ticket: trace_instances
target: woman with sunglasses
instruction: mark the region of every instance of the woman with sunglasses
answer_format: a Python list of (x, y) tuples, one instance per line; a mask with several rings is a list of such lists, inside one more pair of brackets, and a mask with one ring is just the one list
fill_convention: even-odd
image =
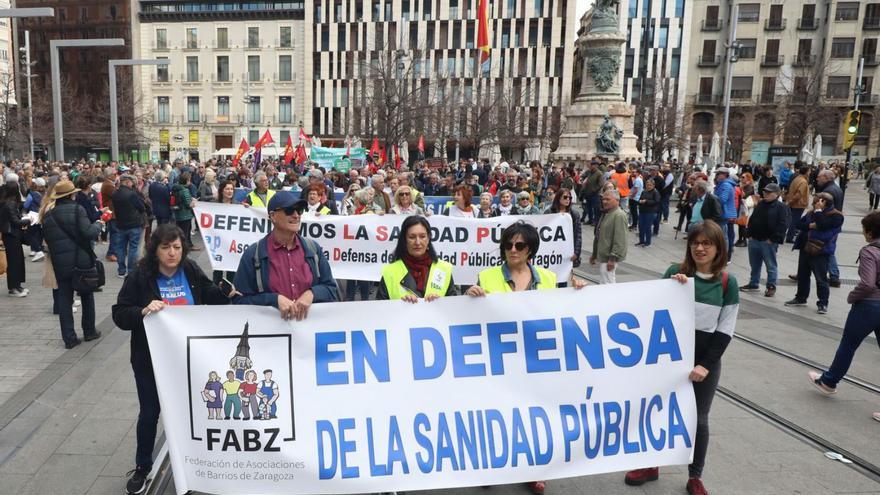
[(394, 193), (395, 204), (391, 209), (392, 214), (407, 215), (425, 215), (425, 211), (413, 202), (413, 196), (412, 189), (407, 185), (400, 185)]
[[(557, 288), (557, 275), (551, 271), (531, 263), (539, 248), (540, 238), (537, 229), (532, 225), (519, 220), (503, 230), (500, 241), (502, 262), (500, 266), (484, 269), (478, 275), (478, 284), (467, 289), (466, 294), (475, 297), (483, 297), (489, 294), (498, 293), (553, 289)], [(533, 494), (540, 495), (544, 493), (546, 484), (543, 480), (528, 483)], [(569, 281), (575, 289), (580, 289), (587, 285), (585, 281), (572, 276)]]
[(573, 196), (571, 190), (562, 187), (555, 195), (551, 206), (547, 213), (557, 213), (570, 215), (573, 227), (573, 235), (574, 253), (571, 258), (574, 267), (578, 267), (581, 263), (580, 256), (582, 244), (582, 233), (580, 227), (580, 216), (572, 207)]
[[(690, 276), (694, 278), (696, 310), (695, 317), (695, 364), (688, 377), (693, 383), (697, 414), (697, 425), (692, 463), (688, 467), (689, 479), (685, 488), (690, 495), (704, 495), (708, 494), (701, 481), (709, 440), (708, 416), (719, 380), (721, 369), (721, 358), (732, 338), (738, 315), (739, 305), (739, 289), (736, 279), (725, 271), (727, 263), (727, 243), (721, 228), (714, 221), (708, 220), (693, 225), (688, 232), (687, 246), (684, 261), (668, 268), (663, 276), (685, 284)], [(627, 472), (624, 483), (631, 486), (637, 486), (659, 479), (659, 470), (656, 466)]]
[(378, 285), (375, 300), (401, 300), (415, 304), (421, 297), (429, 302), (444, 296), (457, 295), (457, 290), (453, 280), (451, 264), (439, 259), (431, 241), (430, 224), (423, 216), (412, 215), (406, 218), (402, 223), (392, 262), (382, 267), (382, 279)]

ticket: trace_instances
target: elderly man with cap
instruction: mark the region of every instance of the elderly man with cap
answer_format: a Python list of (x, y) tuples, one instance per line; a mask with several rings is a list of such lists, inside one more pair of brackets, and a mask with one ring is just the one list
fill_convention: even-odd
[(307, 207), (307, 202), (299, 199), (290, 191), (278, 191), (268, 202), (268, 214), (274, 230), (257, 243), (249, 247), (242, 256), (234, 281), (235, 288), (241, 294), (232, 303), (277, 307), (283, 319), (304, 320), (312, 303), (334, 302), (339, 300), (338, 288), (321, 246), (314, 241), (300, 236), (301, 216)]
[(762, 265), (766, 266), (767, 274), (767, 282), (764, 297), (772, 297), (776, 294), (777, 271), (777, 261), (776, 257), (779, 244), (784, 242), (787, 229), (790, 222), (790, 212), (788, 206), (778, 200), (782, 190), (777, 183), (770, 183), (765, 186), (761, 200), (755, 207), (749, 219), (748, 228), (749, 236), (748, 247), (749, 261), (751, 269), (751, 277), (748, 284), (740, 287), (741, 291), (749, 292), (759, 290), (759, 285)]
[(126, 174), (121, 177), (119, 187), (112, 195), (113, 210), (115, 215), (117, 232), (115, 236), (117, 261), (118, 265), (117, 276), (122, 279), (130, 272), (134, 270), (138, 255), (138, 250), (145, 222), (145, 205), (140, 196), (132, 189), (137, 182), (134, 176)]
[(728, 263), (731, 259), (734, 248), (734, 227), (737, 216), (736, 199), (736, 184), (730, 177), (730, 169), (722, 166), (717, 168), (715, 172), (715, 188), (714, 192), (720, 203), (722, 208), (722, 223), (719, 223), (728, 245)]

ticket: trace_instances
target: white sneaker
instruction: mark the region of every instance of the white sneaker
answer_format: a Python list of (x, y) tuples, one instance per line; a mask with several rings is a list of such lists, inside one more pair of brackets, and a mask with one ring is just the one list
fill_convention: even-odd
[(44, 252), (35, 252), (31, 261), (33, 262), (37, 262), (44, 259), (46, 257), (45, 256)]
[(880, 421), (880, 412), (874, 412), (872, 415), (873, 419), (877, 421)]
[(14, 290), (10, 290), (8, 294), (10, 297), (14, 297), (19, 298), (25, 297), (29, 294), (28, 293), (26, 289), (12, 289)]
[(73, 306), (75, 307), (77, 307), (81, 306), (81, 300), (79, 299), (74, 299)]
[(72, 313), (76, 313), (78, 310), (78, 309), (75, 305), (73, 306), (72, 307)]

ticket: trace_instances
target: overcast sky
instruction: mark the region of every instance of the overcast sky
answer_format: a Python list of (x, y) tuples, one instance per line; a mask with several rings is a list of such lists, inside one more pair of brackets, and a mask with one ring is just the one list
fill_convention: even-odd
[(579, 20), (580, 18), (586, 11), (594, 2), (594, 0), (577, 0), (577, 19)]

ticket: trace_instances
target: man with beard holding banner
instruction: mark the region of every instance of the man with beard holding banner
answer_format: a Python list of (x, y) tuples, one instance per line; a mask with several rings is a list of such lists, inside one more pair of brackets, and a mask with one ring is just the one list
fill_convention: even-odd
[(298, 200), (294, 194), (288, 191), (278, 191), (268, 202), (268, 214), (274, 230), (256, 244), (249, 246), (242, 256), (233, 284), (242, 295), (234, 299), (234, 303), (277, 307), (283, 319), (288, 320), (292, 319), (301, 320), (305, 318), (312, 303), (331, 302), (339, 301), (338, 288), (322, 248), (314, 241), (300, 236), (301, 216), (308, 206), (306, 200)]

